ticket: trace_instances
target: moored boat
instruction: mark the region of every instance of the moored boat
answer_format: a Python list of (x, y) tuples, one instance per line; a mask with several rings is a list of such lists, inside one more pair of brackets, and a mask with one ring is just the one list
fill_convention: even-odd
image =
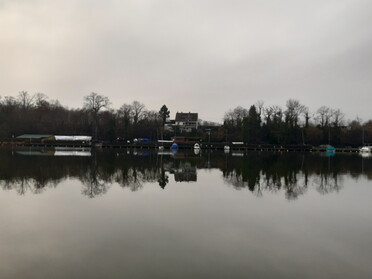
[(336, 152), (336, 148), (330, 145), (329, 144), (326, 148), (326, 152), (328, 153), (329, 152), (333, 152), (331, 153)]
[(372, 146), (364, 146), (362, 147), (358, 150), (362, 153), (368, 153), (372, 152)]

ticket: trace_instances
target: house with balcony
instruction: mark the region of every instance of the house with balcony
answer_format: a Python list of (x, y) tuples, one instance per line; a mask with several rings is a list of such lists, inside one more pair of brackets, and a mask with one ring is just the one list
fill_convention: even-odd
[(181, 132), (190, 132), (194, 129), (197, 129), (198, 127), (198, 113), (194, 113), (188, 112), (190, 113), (177, 112), (175, 118), (175, 126), (178, 127)]

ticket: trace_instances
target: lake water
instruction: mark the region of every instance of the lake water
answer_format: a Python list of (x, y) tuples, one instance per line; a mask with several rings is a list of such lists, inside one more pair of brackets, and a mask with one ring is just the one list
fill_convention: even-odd
[(324, 154), (274, 153), (233, 153), (225, 154), (220, 152), (182, 153), (117, 150), (113, 151), (19, 150), (1, 149), (0, 157), (0, 278), (213, 278), (372, 278), (372, 159), (356, 154), (328, 156)]

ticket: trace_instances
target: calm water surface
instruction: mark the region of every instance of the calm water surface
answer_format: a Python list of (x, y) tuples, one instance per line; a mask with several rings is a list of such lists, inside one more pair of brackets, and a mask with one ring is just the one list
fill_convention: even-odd
[(101, 152), (58, 150), (15, 150), (1, 149), (0, 157), (0, 278), (273, 278), (372, 278), (372, 158), (355, 155), (337, 155), (329, 157), (317, 154), (271, 153), (226, 154), (222, 153), (152, 153), (122, 150), (113, 152)]

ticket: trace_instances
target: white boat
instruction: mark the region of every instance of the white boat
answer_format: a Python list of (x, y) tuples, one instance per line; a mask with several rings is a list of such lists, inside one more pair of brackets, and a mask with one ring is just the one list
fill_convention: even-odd
[(362, 153), (368, 153), (372, 152), (372, 146), (364, 146), (362, 147), (358, 150)]
[(200, 145), (197, 143), (194, 144), (194, 149), (200, 149)]
[(368, 158), (372, 157), (372, 153), (370, 152), (360, 152), (360, 156), (363, 158)]
[(226, 151), (230, 151), (230, 146), (226, 145), (224, 147), (225, 152)]

